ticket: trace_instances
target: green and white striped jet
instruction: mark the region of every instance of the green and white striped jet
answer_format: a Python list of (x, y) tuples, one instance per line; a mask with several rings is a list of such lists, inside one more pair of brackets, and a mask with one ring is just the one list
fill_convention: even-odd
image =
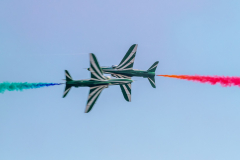
[[(153, 88), (156, 88), (155, 81), (155, 71), (159, 62), (160, 61), (157, 61), (146, 71), (141, 70), (133, 69), (133, 66), (135, 58), (138, 45), (137, 44), (133, 44), (129, 49), (126, 54), (122, 60), (119, 65), (112, 65), (112, 67), (101, 67), (104, 73), (109, 74), (110, 74), (114, 77), (119, 78), (124, 78), (131, 79), (131, 77), (139, 77), (148, 78), (149, 81)], [(89, 68), (88, 69), (89, 71)]]
[(90, 91), (89, 94), (85, 111), (85, 113), (87, 113), (91, 110), (99, 96), (103, 89), (106, 88), (111, 85), (120, 85), (123, 95), (126, 100), (130, 102), (131, 100), (131, 83), (134, 82), (130, 79), (122, 78), (116, 78), (112, 79), (103, 75), (103, 72), (97, 60), (97, 59), (93, 53), (90, 53), (90, 65), (91, 79), (75, 80), (74, 81), (67, 70), (65, 70), (66, 81), (66, 85), (65, 90), (63, 95), (63, 99), (68, 94), (72, 86), (73, 87), (90, 87)]

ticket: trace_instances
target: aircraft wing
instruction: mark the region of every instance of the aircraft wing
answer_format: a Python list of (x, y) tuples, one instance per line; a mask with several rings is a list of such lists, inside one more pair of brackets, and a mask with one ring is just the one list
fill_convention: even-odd
[(124, 75), (120, 74), (112, 74), (110, 75), (116, 78), (122, 78), (131, 79), (131, 77), (129, 76)]
[(85, 111), (85, 113), (87, 113), (91, 110), (98, 98), (100, 94), (104, 88), (107, 88), (107, 85), (100, 85), (102, 86), (98, 86), (90, 87), (90, 90), (88, 98), (87, 105)]
[(116, 68), (117, 69), (131, 69), (133, 68), (134, 60), (135, 58), (138, 45), (137, 44), (133, 44), (135, 45), (132, 45), (129, 49), (120, 63)]
[(100, 66), (95, 55), (92, 53), (90, 53), (90, 67), (89, 71), (91, 72), (91, 79), (94, 80), (105, 80), (107, 79), (103, 74), (102, 68)]
[(129, 84), (120, 85), (121, 90), (126, 101), (132, 102), (131, 101), (131, 83), (127, 83)]

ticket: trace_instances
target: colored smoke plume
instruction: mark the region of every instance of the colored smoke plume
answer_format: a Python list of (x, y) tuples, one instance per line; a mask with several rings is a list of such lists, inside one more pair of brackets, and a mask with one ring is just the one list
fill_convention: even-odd
[(22, 83), (18, 83), (2, 82), (4, 83), (0, 83), (0, 93), (4, 93), (6, 90), (11, 91), (21, 91), (25, 89), (32, 89), (51, 86), (58, 85), (62, 85), (59, 83), (26, 83), (28, 82)]
[(235, 86), (239, 86), (240, 88), (240, 77), (236, 77), (220, 76), (202, 76), (196, 75), (192, 76), (186, 75), (158, 75), (156, 76), (161, 76), (165, 77), (174, 78), (183, 79), (191, 81), (196, 81), (202, 83), (210, 83), (212, 85), (221, 84), (221, 86), (226, 87)]

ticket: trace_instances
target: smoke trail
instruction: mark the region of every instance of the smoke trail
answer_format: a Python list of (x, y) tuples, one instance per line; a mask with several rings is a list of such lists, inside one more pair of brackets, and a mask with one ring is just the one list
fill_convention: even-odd
[(183, 79), (191, 81), (196, 81), (202, 83), (210, 83), (212, 85), (221, 84), (221, 86), (226, 87), (236, 86), (240, 87), (240, 77), (236, 77), (220, 76), (201, 76), (197, 75), (193, 76), (185, 75), (158, 75), (156, 76), (161, 76), (165, 77), (174, 78)]
[(0, 93), (4, 93), (6, 90), (11, 91), (21, 91), (25, 89), (32, 89), (39, 88), (47, 86), (48, 88), (48, 86), (61, 85), (61, 83), (26, 83), (28, 82), (22, 83), (18, 83), (2, 82), (4, 83), (0, 83)]

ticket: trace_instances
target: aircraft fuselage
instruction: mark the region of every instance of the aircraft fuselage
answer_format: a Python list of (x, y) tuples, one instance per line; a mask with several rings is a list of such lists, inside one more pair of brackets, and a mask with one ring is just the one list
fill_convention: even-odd
[(102, 67), (103, 72), (107, 74), (120, 74), (125, 75), (131, 77), (135, 76), (136, 77), (143, 77), (145, 78), (155, 76), (155, 72), (151, 72), (140, 70), (133, 70), (135, 69), (127, 70), (120, 70), (112, 68), (104, 68)]
[(100, 80), (96, 80), (86, 79), (88, 80), (84, 79), (86, 80), (76, 80), (68, 81), (67, 80), (66, 85), (68, 85), (76, 87), (90, 87), (102, 85), (108, 85), (106, 86), (113, 85), (118, 85), (130, 83), (134, 82), (130, 79), (116, 79)]

